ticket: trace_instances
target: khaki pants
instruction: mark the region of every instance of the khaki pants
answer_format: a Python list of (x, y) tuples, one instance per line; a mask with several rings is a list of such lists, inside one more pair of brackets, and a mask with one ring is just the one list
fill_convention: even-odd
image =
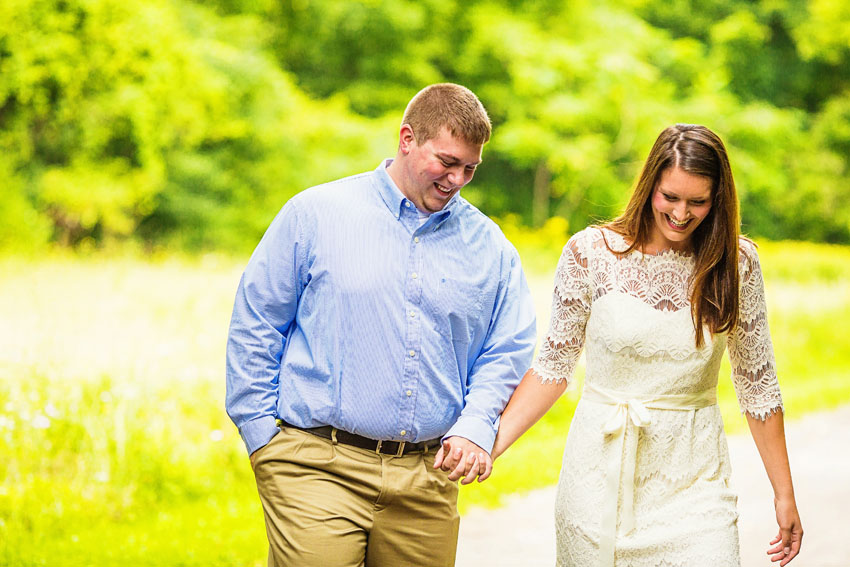
[(401, 457), (387, 456), (330, 441), (297, 429), (284, 427), (268, 444), (257, 452), (253, 465), (265, 517), (269, 545), (268, 567), (399, 567), (416, 566), (453, 567), (455, 559), (459, 520), (456, 505), (458, 488), (443, 471), (432, 469), (436, 452), (411, 454)]

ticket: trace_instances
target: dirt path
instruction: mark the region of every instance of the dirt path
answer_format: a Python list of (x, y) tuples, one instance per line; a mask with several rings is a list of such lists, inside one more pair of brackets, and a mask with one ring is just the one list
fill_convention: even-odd
[[(802, 553), (789, 567), (850, 567), (850, 404), (836, 410), (812, 415), (785, 424), (798, 504), (805, 532)], [(456, 566), (517, 567), (554, 566), (553, 502), (555, 489), (551, 487), (509, 499), (508, 504), (497, 510), (473, 509), (462, 518)], [(771, 487), (750, 436), (729, 437), (734, 486), (739, 495), (739, 526), (741, 541), (742, 567), (767, 567), (772, 565), (765, 553), (769, 541), (776, 533)]]

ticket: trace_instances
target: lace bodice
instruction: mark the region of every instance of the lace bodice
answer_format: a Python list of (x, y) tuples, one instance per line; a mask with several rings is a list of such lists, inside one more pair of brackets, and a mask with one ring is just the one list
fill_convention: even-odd
[(712, 335), (706, 331), (704, 346), (696, 348), (690, 309), (689, 286), (694, 261), (691, 256), (672, 251), (651, 255), (635, 251), (621, 257), (609, 251), (605, 241), (616, 251), (628, 248), (623, 237), (608, 229), (588, 228), (574, 235), (565, 246), (556, 272), (550, 328), (534, 364), (534, 369), (543, 381), (570, 380), (582, 349), (587, 348), (587, 381), (612, 389), (644, 394), (680, 394), (700, 392), (715, 387), (723, 350), (728, 348), (734, 386), (742, 411), (762, 419), (782, 407), (766, 314), (763, 280), (755, 245), (741, 238), (739, 266), (740, 280), (739, 321), (732, 332)]

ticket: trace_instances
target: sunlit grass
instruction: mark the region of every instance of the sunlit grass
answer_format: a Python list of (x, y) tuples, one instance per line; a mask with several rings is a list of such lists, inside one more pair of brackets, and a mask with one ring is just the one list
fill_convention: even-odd
[(262, 516), (244, 448), (223, 409), (224, 348), (232, 298), (241, 268), (235, 261), (171, 260), (153, 263), (129, 259), (97, 260), (56, 259), (48, 262), (3, 261), (0, 265), (0, 340), (4, 346), (0, 358), (0, 522), (0, 565), (263, 565), (265, 538)]
[[(265, 537), (261, 510), (244, 448), (224, 411), (224, 347), (233, 294), (245, 260), (213, 258), (148, 260), (56, 257), (37, 261), (11, 258), (0, 260), (0, 487), (0, 565), (264, 565)], [(791, 243), (762, 245), (771, 326), (789, 420), (814, 410), (850, 401), (850, 383), (845, 379), (850, 363), (850, 248)], [(574, 389), (498, 462), (494, 476), (485, 483), (462, 488), (461, 507), (497, 504), (503, 496), (556, 482), (564, 441), (579, 391)], [(550, 272), (529, 275), (538, 310), (540, 334), (546, 331), (557, 246), (547, 251), (520, 248), (524, 258), (536, 257), (528, 264), (549, 267)], [(738, 411), (725, 366), (720, 381), (721, 405), (729, 432), (741, 432), (746, 424)]]

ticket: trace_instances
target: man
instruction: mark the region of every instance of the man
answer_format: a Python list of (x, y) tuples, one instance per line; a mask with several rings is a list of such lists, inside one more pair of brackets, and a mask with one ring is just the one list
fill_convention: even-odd
[(498, 416), (530, 362), (535, 338), (534, 309), (517, 254), (495, 224), (457, 194), (472, 178), (491, 130), (488, 114), (472, 91), (455, 84), (438, 84), (425, 88), (412, 99), (403, 116), (396, 159), (385, 160), (376, 170), (308, 189), (289, 200), (272, 223), (251, 258), (237, 290), (227, 349), (227, 409), (249, 451), (266, 520), (270, 566), (454, 566), (459, 519), (456, 508), (457, 478), (484, 480), (489, 474)]

